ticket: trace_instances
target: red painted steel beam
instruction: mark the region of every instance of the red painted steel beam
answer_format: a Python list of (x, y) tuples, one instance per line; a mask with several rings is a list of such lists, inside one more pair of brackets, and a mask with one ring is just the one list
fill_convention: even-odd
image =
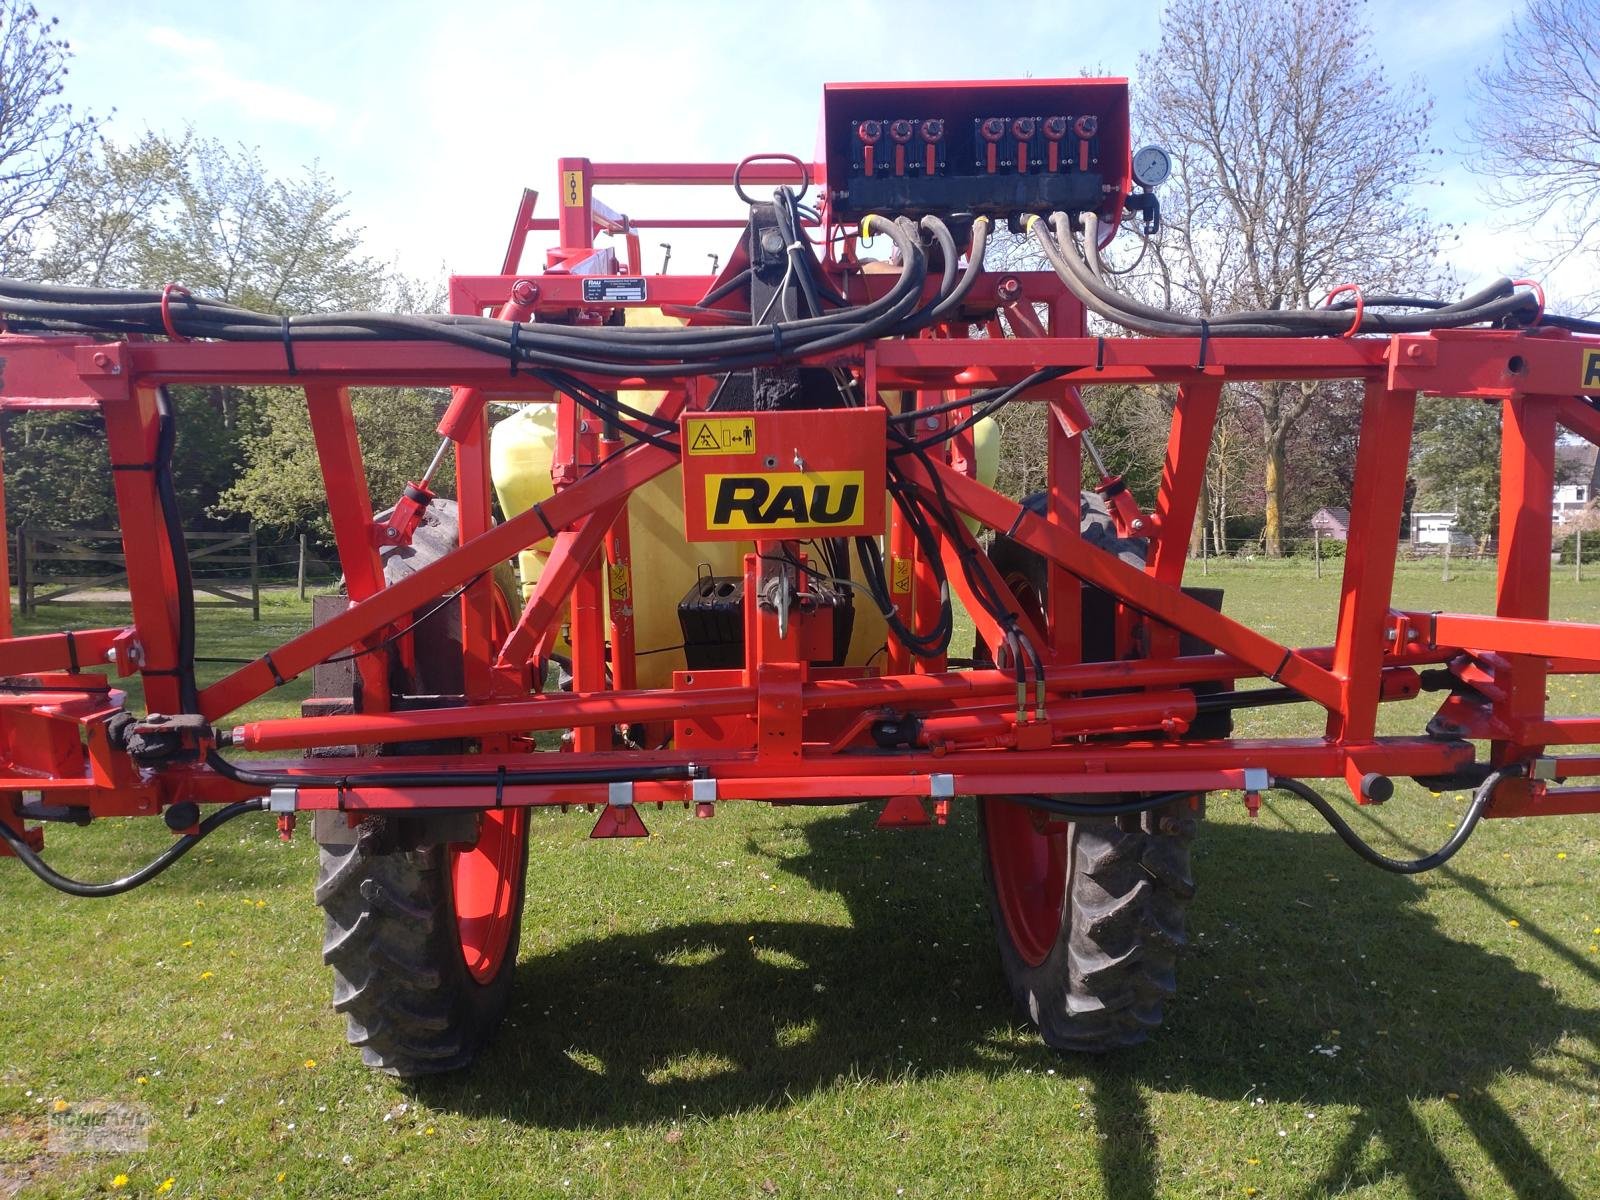
[[(931, 793), (929, 775), (952, 775), (958, 794), (1025, 793), (1103, 794), (1126, 791), (1198, 791), (1243, 784), (1238, 774), (1221, 783), (1214, 774), (1258, 767), (1280, 777), (1313, 778), (1338, 777), (1352, 758), (1364, 768), (1398, 776), (1445, 773), (1471, 761), (1471, 747), (1420, 738), (1394, 738), (1345, 747), (1320, 739), (1191, 743), (1149, 742), (1041, 750), (1021, 754), (1005, 751), (852, 755), (846, 776), (817, 768), (818, 760), (806, 755), (794, 769), (778, 770), (751, 755), (722, 758), (668, 751), (650, 756), (649, 765), (696, 764), (704, 777), (716, 779), (719, 798), (835, 803), (851, 779), (860, 796)], [(641, 765), (641, 755), (614, 752), (594, 754), (483, 755), (474, 757), (470, 769), (484, 778), (479, 785), (464, 779), (461, 788), (404, 790), (376, 787), (300, 791), (301, 808), (432, 807), (483, 808), (492, 803), (496, 769), (527, 771), (535, 760), (548, 759), (551, 771)], [(606, 802), (606, 784), (598, 785), (588, 801), (580, 784), (515, 784), (503, 788), (503, 803), (513, 806)], [(408, 756), (362, 762), (362, 774), (464, 771), (458, 756)], [(300, 759), (259, 764), (264, 769), (312, 779), (335, 780), (350, 774), (349, 761)], [(689, 783), (636, 783), (634, 801), (687, 799)]]
[(165, 528), (154, 469), (158, 449), (160, 421), (155, 390), (141, 386), (128, 402), (102, 404), (133, 617), (142, 651), (140, 664), (148, 710), (172, 713), (179, 710), (180, 692), (177, 674), (179, 650), (179, 618), (177, 570), (167, 539), (156, 532)]
[[(954, 506), (1055, 561), (1086, 582), (1099, 586), (1138, 610), (1200, 639), (1330, 709), (1337, 708), (1341, 698), (1337, 678), (1304, 656), (1220, 614), (1198, 600), (1192, 598), (1078, 538), (1060, 537), (1048, 523), (1023, 509), (1019, 504), (960, 474), (935, 464), (940, 481)], [(908, 457), (901, 460), (911, 481), (931, 488), (932, 483), (920, 462)]]
[(1415, 392), (1390, 391), (1377, 381), (1367, 380), (1352, 497), (1350, 526), (1336, 627), (1332, 672), (1338, 681), (1341, 702), (1329, 718), (1328, 734), (1353, 740), (1369, 738), (1375, 733), (1395, 565), (1395, 550), (1404, 502), (1416, 399)]
[[(271, 719), (246, 723), (233, 730), (235, 744), (251, 752), (347, 744), (379, 744), (388, 742), (564, 728), (579, 723), (614, 723), (748, 712), (754, 707), (754, 690), (742, 687), (737, 689), (606, 691), (560, 694), (525, 700), (393, 713)], [(912, 710), (1015, 695), (1016, 680), (1012, 671), (984, 670), (879, 678), (817, 680), (806, 684), (801, 693), (806, 711), (884, 708)], [(1137, 686), (1168, 687), (1200, 682), (1228, 681), (1251, 674), (1250, 670), (1218, 654), (1165, 660), (1136, 660), (1046, 668), (1046, 687), (1049, 694)], [(736, 699), (738, 708), (722, 708)]]
[[(593, 182), (617, 185), (680, 186), (731, 186), (737, 163), (592, 162), (588, 164)], [(773, 161), (759, 161), (746, 164), (740, 174), (742, 184), (794, 184), (800, 182), (799, 173), (793, 164)], [(813, 187), (823, 179), (824, 164), (807, 164)]]
[(123, 628), (105, 628), (26, 636), (0, 640), (0, 676), (20, 676), (73, 669), (75, 663), (85, 666), (102, 664), (116, 640), (129, 631)]
[(540, 505), (484, 533), (452, 553), (424, 567), (322, 625), (272, 651), (272, 665), (260, 658), (201, 692), (201, 711), (214, 721), (275, 687), (274, 666), (283, 679), (293, 678), (334, 653), (402, 617), (420, 605), (443, 594), (548, 536), (549, 529), (560, 529), (578, 521), (609, 500), (621, 496), (676, 465), (677, 453), (647, 445), (639, 445)]
[(1458, 647), (1470, 650), (1600, 662), (1600, 624), (1452, 613), (1405, 612), (1401, 614), (1415, 630), (1432, 630), (1434, 643), (1440, 647)]
[[(1547, 623), (1549, 617), (1556, 412), (1563, 397), (1512, 396), (1501, 404), (1502, 427), (1499, 540), (1496, 616)], [(1513, 658), (1505, 678), (1506, 698), (1495, 704), (1495, 716), (1511, 726), (1542, 719), (1545, 711), (1547, 666), (1541, 657), (1524, 652)], [(1518, 759), (1526, 747), (1496, 743), (1496, 763)], [(1588, 657), (1584, 650), (1570, 644), (1550, 651)]]
[(1157, 534), (1152, 541), (1148, 573), (1158, 581), (1175, 586), (1181, 585), (1198, 504), (1205, 481), (1205, 468), (1210, 452), (1220, 400), (1221, 380), (1203, 379), (1179, 387), (1172, 415), (1159, 492), (1154, 508)]

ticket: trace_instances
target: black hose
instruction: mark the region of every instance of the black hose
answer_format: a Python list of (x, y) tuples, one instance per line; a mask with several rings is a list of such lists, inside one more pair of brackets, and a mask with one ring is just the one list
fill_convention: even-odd
[(157, 388), (156, 399), (160, 424), (154, 475), (167, 543), (173, 564), (177, 595), (178, 623), (177, 661), (175, 667), (179, 690), (180, 710), (185, 713), (198, 713), (199, 699), (194, 664), (196, 634), (192, 571), (172, 471), (176, 434), (175, 411), (166, 387)]
[(328, 776), (250, 770), (229, 761), (213, 749), (206, 754), (205, 764), (225, 778), (250, 787), (319, 790), (343, 790), (354, 787), (438, 788), (481, 787), (491, 789), (512, 786), (556, 784), (592, 784), (695, 779), (698, 769), (690, 764), (503, 771), (370, 772)]
[(0, 279), (0, 311), (12, 315), (11, 328), (112, 334), (177, 332), (182, 335), (241, 341), (279, 341), (286, 336), (309, 342), (425, 340), (440, 341), (537, 367), (591, 375), (683, 376), (769, 365), (861, 344), (881, 337), (916, 331), (929, 317), (919, 311), (928, 261), (911, 232), (898, 222), (877, 218), (880, 229), (895, 243), (903, 267), (893, 286), (879, 298), (857, 306), (768, 326), (659, 328), (582, 327), (535, 322), (517, 326), (514, 345), (511, 323), (494, 318), (455, 314), (426, 316), (362, 312), (300, 315), (287, 320), (199, 297), (172, 297), (164, 307), (160, 292), (64, 287)]
[(0, 822), (0, 833), (17, 857), (34, 875), (53, 888), (72, 896), (83, 898), (102, 898), (126, 893), (158, 876), (217, 828), (244, 813), (264, 811), (268, 803), (262, 797), (231, 803), (200, 822), (196, 833), (183, 835), (143, 867), (122, 878), (102, 883), (85, 882), (62, 875), (49, 867), (27, 842), (26, 838), (4, 822)]
[[(1266, 337), (1307, 336), (1342, 336), (1351, 331), (1344, 310), (1331, 308), (1246, 311), (1198, 318), (1157, 308), (1115, 291), (1097, 277), (1073, 240), (1067, 215), (1058, 212), (1051, 219), (1055, 237), (1045, 222), (1034, 217), (1028, 228), (1060, 278), (1088, 309), (1123, 327), (1154, 336)], [(1535, 302), (1532, 296), (1516, 292), (1510, 279), (1503, 279), (1462, 300), (1409, 313), (1364, 312), (1357, 332), (1406, 333), (1532, 318)], [(1407, 297), (1377, 296), (1371, 308), (1404, 306)]]
[(1449, 839), (1437, 850), (1420, 858), (1405, 860), (1391, 858), (1376, 850), (1348, 825), (1329, 801), (1314, 789), (1299, 780), (1275, 777), (1268, 789), (1288, 792), (1309, 803), (1345, 843), (1359, 856), (1372, 865), (1390, 872), (1409, 875), (1426, 872), (1443, 865), (1461, 849), (1478, 825), (1498, 785), (1507, 778), (1524, 773), (1520, 766), (1508, 766), (1491, 772), (1480, 785)]

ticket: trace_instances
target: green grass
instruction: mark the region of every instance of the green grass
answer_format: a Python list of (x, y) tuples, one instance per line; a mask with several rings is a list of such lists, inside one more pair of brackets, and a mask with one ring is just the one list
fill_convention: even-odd
[[(0, 1178), (28, 1178), (27, 1196), (150, 1195), (169, 1177), (172, 1196), (776, 1196), (1591, 1197), (1600, 1189), (1600, 819), (1487, 824), (1449, 868), (1415, 880), (1377, 873), (1356, 860), (1306, 811), (1272, 798), (1254, 824), (1229, 795), (1215, 797), (1196, 851), (1200, 889), (1169, 1023), (1146, 1048), (1095, 1061), (1054, 1056), (1011, 1020), (984, 911), (970, 805), (943, 830), (876, 833), (867, 812), (723, 806), (712, 822), (648, 811), (649, 841), (588, 843), (586, 816), (537, 815), (521, 965), (511, 1017), (490, 1058), (467, 1076), (410, 1087), (363, 1070), (329, 1007), (308, 840), (279, 844), (266, 821), (233, 824), (157, 883), (118, 901), (70, 901), (0, 864), (8, 936), (0, 941)], [(1339, 569), (1213, 562), (1207, 581), (1228, 588), (1227, 610), (1275, 637), (1306, 645), (1330, 641)], [(42, 1153), (43, 1115), (55, 1099), (137, 1101), (155, 1116), (147, 1153), (65, 1161)], [(147, 824), (111, 822), (51, 834), (48, 856), (64, 870), (99, 877), (150, 854), (166, 835)], [(1442, 841), (1462, 801), (1405, 786), (1392, 804), (1355, 818), (1368, 835), (1409, 853)], [(1477, 570), (1441, 586), (1436, 565), (1402, 569), (1397, 604), (1487, 611), (1494, 580)], [(234, 655), (291, 631), (304, 614), (277, 601), (260, 627), (235, 614), (206, 616), (202, 652)], [(1600, 583), (1555, 582), (1557, 615), (1596, 619)], [(1248, 713), (1245, 734), (1313, 732), (1309, 709)], [(1569, 711), (1596, 710), (1594, 685), (1556, 681), (1555, 701)], [(1388, 710), (1391, 731), (1420, 728), (1425, 704)]]

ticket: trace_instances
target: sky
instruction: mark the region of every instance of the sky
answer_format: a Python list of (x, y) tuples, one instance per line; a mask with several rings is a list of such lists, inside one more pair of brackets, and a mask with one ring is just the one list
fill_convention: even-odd
[[(1135, 18), (1106, 22), (1107, 5), (1071, 0), (1014, 0), (996, 7), (937, 0), (906, 4), (817, 0), (801, 9), (750, 3), (608, 0), (606, 4), (416, 0), (145, 0), (38, 0), (40, 9), (57, 16), (75, 52), (68, 99), (110, 119), (107, 132), (117, 140), (183, 129), (256, 148), (270, 168), (287, 174), (315, 160), (342, 186), (371, 251), (419, 277), (498, 271), (521, 190), (538, 189), (542, 215), (553, 215), (557, 158), (569, 154), (599, 161), (732, 161), (754, 151), (783, 150), (809, 158), (815, 146), (822, 85), (828, 81), (1071, 76), (1092, 69), (1137, 78), (1139, 55), (1157, 43), (1156, 6), (1135, 6)], [(1364, 8), (1377, 29), (1373, 47), (1391, 79), (1408, 90), (1412, 80), (1432, 98), (1431, 131), (1437, 175), (1423, 197), (1436, 219), (1452, 226), (1447, 254), (1463, 284), (1522, 271), (1533, 253), (1526, 230), (1494, 211), (1464, 164), (1468, 80), (1494, 57), (1519, 0), (1396, 0)], [(731, 193), (710, 190), (675, 197), (653, 187), (598, 192), (612, 208), (636, 216), (739, 214)], [(647, 266), (659, 266), (658, 241), (671, 240), (676, 270), (705, 271), (709, 251), (726, 251), (735, 234), (647, 231)], [(1588, 268), (1576, 263), (1544, 276), (1553, 301), (1597, 289)]]

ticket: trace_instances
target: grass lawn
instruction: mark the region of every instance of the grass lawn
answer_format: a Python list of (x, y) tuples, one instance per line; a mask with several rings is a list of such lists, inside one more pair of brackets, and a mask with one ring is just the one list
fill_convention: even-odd
[[(115, 901), (71, 901), (0, 863), (7, 936), (0, 940), (0, 1196), (19, 1180), (25, 1196), (448, 1196), (1315, 1197), (1597, 1197), (1600, 1177), (1600, 818), (1486, 824), (1449, 868), (1412, 880), (1365, 867), (1305, 809), (1271, 798), (1252, 824), (1235, 795), (1215, 795), (1197, 847), (1198, 895), (1169, 1023), (1146, 1048), (1093, 1061), (1055, 1056), (1012, 1021), (983, 905), (971, 806), (940, 830), (876, 833), (870, 812), (723, 806), (712, 822), (646, 811), (650, 840), (589, 843), (584, 815), (536, 814), (520, 971), (511, 1016), (490, 1059), (462, 1077), (410, 1086), (365, 1071), (329, 1005), (309, 840), (279, 843), (267, 819), (236, 822), (153, 885)], [(1228, 588), (1227, 611), (1294, 645), (1330, 641), (1339, 563), (1314, 581), (1309, 564), (1212, 563), (1207, 582)], [(91, 1158), (47, 1154), (44, 1115), (57, 1100), (136, 1102), (153, 1116), (147, 1152)], [(51, 830), (47, 856), (71, 874), (101, 878), (150, 855), (167, 837), (158, 823), (105, 822), (89, 830)], [(1366, 834), (1408, 855), (1440, 843), (1464, 800), (1403, 785), (1394, 803), (1353, 818)], [(235, 612), (202, 618), (201, 654), (239, 655), (300, 628), (305, 608), (274, 597), (260, 626)], [(1398, 604), (1488, 611), (1493, 575), (1459, 565), (1445, 586), (1436, 565), (1402, 568)], [(1600, 619), (1600, 580), (1575, 584), (1563, 571), (1554, 585), (1557, 616)], [(1245, 714), (1241, 734), (1317, 732), (1309, 708)], [(1594, 684), (1555, 680), (1553, 698), (1567, 712), (1597, 711)], [(1427, 701), (1389, 710), (1390, 731), (1421, 730)], [(294, 710), (288, 690), (252, 715)]]

